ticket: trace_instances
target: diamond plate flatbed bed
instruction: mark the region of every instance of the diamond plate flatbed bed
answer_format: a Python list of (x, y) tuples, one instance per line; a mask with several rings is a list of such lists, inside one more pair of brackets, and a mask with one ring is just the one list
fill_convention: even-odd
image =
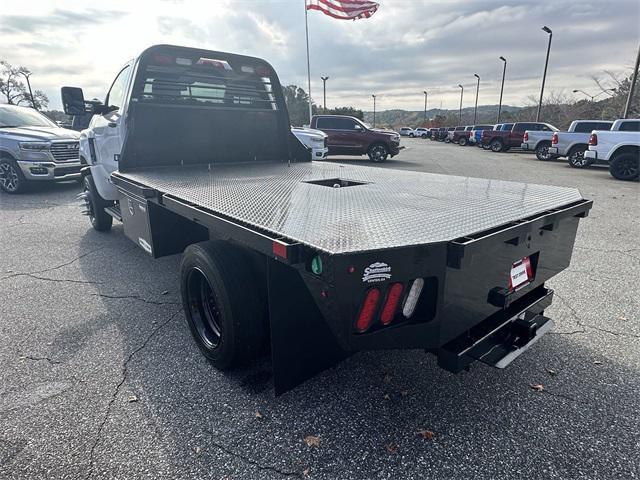
[[(571, 188), (405, 171), (323, 162), (302, 162), (289, 164), (283, 163), (158, 167), (147, 170), (114, 173), (114, 177), (130, 181), (247, 226), (331, 254), (343, 254), (444, 242), (486, 231), (583, 200), (578, 190)], [(336, 188), (306, 182), (338, 178), (363, 184)]]

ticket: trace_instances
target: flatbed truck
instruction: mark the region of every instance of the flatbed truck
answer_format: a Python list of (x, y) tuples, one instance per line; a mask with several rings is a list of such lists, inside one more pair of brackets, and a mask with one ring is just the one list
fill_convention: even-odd
[[(86, 211), (95, 229), (108, 231), (114, 219), (124, 222), (124, 234), (154, 258), (182, 253), (180, 286), (185, 317), (196, 344), (217, 369), (228, 369), (270, 350), (277, 396), (358, 351), (386, 349), (420, 349), (435, 355), (440, 366), (454, 373), (466, 370), (476, 359), (501, 369), (539, 340), (554, 324), (545, 314), (554, 294), (544, 283), (569, 266), (579, 219), (586, 216), (592, 204), (575, 189), (312, 161), (292, 135), (281, 86), (272, 66), (257, 57), (157, 44), (123, 67), (102, 105), (93, 105), (94, 115), (81, 141), (89, 165), (83, 170)], [(62, 87), (64, 111), (72, 115), (88, 108), (80, 88)]]

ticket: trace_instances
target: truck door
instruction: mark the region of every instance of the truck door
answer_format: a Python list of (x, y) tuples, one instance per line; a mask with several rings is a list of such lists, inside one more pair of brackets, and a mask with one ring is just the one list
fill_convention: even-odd
[(103, 198), (113, 200), (117, 198), (115, 187), (108, 182), (110, 174), (118, 168), (118, 161), (122, 148), (125, 131), (125, 126), (122, 117), (123, 109), (132, 68), (128, 63), (118, 74), (113, 82), (105, 99), (106, 113), (94, 116), (91, 128), (94, 144), (94, 148), (96, 159), (92, 168), (97, 170), (93, 176), (97, 189)]

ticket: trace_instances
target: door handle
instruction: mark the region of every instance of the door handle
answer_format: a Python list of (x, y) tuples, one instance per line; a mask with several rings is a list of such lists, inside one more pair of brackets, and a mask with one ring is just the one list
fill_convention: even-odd
[(117, 123), (113, 122), (108, 122), (108, 124), (107, 125), (112, 128), (113, 128), (117, 127)]

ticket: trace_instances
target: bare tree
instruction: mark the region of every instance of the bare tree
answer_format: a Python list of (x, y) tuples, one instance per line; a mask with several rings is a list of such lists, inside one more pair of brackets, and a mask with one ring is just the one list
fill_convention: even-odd
[[(0, 94), (6, 99), (6, 103), (16, 105), (26, 104), (31, 105), (32, 100), (24, 84), (21, 79), (24, 75), (30, 75), (31, 73), (28, 69), (22, 66), (14, 66), (4, 60), (0, 60)], [(37, 109), (42, 109), (48, 106), (49, 100), (46, 94), (40, 90), (35, 90), (33, 93), (33, 106)]]

